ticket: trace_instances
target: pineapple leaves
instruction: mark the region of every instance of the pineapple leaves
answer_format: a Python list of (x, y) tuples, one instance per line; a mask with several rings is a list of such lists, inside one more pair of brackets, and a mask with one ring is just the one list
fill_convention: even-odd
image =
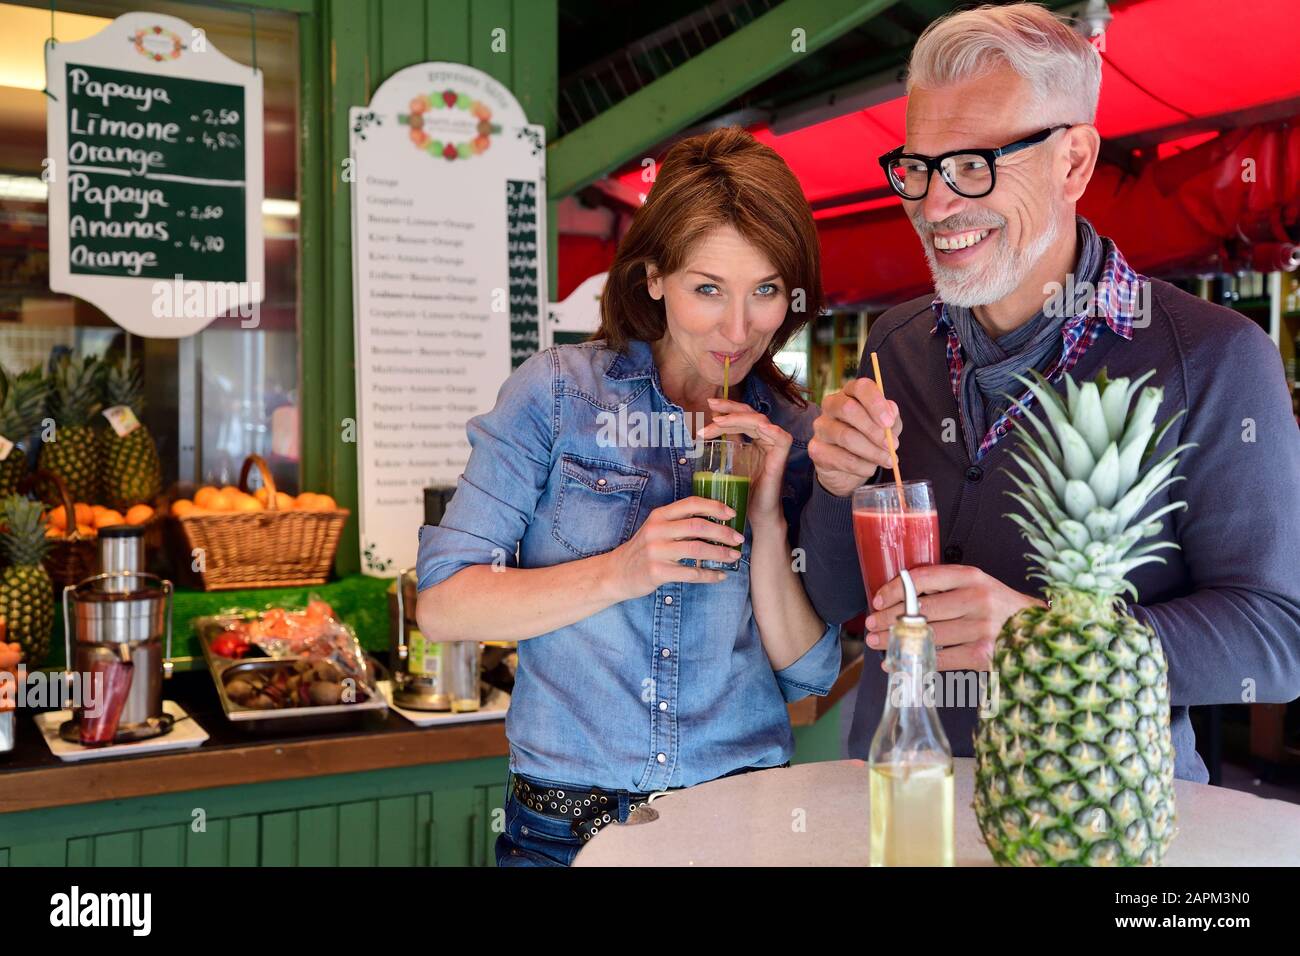
[(1102, 406), (1101, 395), (1095, 383), (1089, 381), (1077, 389), (1078, 397), (1071, 416), (1076, 428), (1087, 443), (1094, 459), (1100, 459), (1111, 442)]
[(1095, 467), (1096, 461), (1085, 439), (1069, 422), (1062, 422), (1056, 426), (1058, 439), (1061, 445), (1063, 454), (1063, 472), (1068, 480), (1086, 480)]
[(1101, 386), (1101, 404), (1107, 432), (1112, 441), (1117, 440), (1122, 433), (1128, 407), (1127, 399), (1129, 382), (1127, 377), (1106, 381), (1104, 369), (1099, 377), (1099, 383), (1106, 382)]
[(1066, 493), (1064, 499), (1065, 512), (1077, 522), (1081, 522), (1098, 504), (1097, 498), (1087, 482), (1079, 480), (1068, 480), (1066, 487)]
[(1088, 484), (1101, 507), (1110, 508), (1118, 498), (1120, 478), (1120, 459), (1116, 444), (1112, 442), (1105, 449), (1098, 461), (1096, 467), (1088, 479)]

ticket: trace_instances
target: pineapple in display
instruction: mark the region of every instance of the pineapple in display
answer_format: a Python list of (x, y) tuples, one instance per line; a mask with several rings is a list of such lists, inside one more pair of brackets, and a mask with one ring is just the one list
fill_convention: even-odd
[(127, 434), (121, 435), (111, 426), (101, 430), (101, 452), (104, 468), (104, 491), (108, 507), (124, 512), (137, 504), (152, 502), (161, 491), (161, 467), (155, 441), (149, 429), (137, 421), (142, 408), (142, 381), (139, 363), (120, 357), (107, 365), (104, 374), (104, 407), (125, 406), (131, 410), (134, 425)]
[(1143, 516), (1149, 501), (1179, 478), (1171, 476), (1185, 444), (1154, 460), (1155, 448), (1176, 417), (1158, 428), (1155, 421), (1163, 389), (1143, 385), (1153, 372), (1136, 379), (1107, 379), (1104, 369), (1096, 381), (1078, 386), (1068, 377), (1065, 402), (1041, 376), (1022, 382), (1031, 389), (1042, 416), (1021, 405), (1026, 422), (1014, 460), (1025, 476), (1012, 475), (1022, 513), (1006, 516), (1017, 523), (1033, 552), (1026, 555), (1045, 585), (1050, 608), (1028, 607), (1007, 620), (996, 642), (993, 663), (998, 699), (993, 715), (982, 718), (975, 734), (976, 777), (973, 807), (985, 841), (996, 861), (1004, 865), (1154, 865), (1160, 863), (1174, 833), (1174, 755), (1171, 741), (1167, 662), (1155, 631), (1128, 613), (1123, 596), (1138, 597), (1126, 576), (1138, 566), (1165, 560), (1154, 553), (1177, 544), (1151, 540), (1161, 532), (1161, 515), (1186, 505), (1176, 501)]
[(10, 495), (3, 500), (4, 528), (0, 535), (0, 550), (8, 563), (0, 574), (0, 612), (5, 618), (9, 640), (20, 644), (25, 658), (33, 668), (43, 663), (48, 652), (54, 617), (54, 597), (52, 580), (41, 562), (50, 545), (46, 535), (46, 524), (41, 503), (18, 495)]
[(22, 447), (12, 447), (0, 464), (0, 498), (14, 493), (26, 470), (26, 455), (24, 450), (30, 437), (42, 418), (49, 385), (38, 366), (15, 375), (8, 375), (0, 365), (0, 436), (12, 443), (22, 443)]
[[(100, 440), (92, 421), (100, 406), (100, 380), (103, 366), (93, 356), (85, 359), (63, 356), (51, 374), (52, 391), (49, 402), (49, 412), (55, 423), (53, 441), (43, 441), (38, 463), (40, 468), (57, 474), (64, 482), (73, 500), (95, 502), (101, 501), (102, 483), (102, 460), (100, 450)], [(57, 492), (50, 482), (42, 488), (48, 502), (58, 504)]]

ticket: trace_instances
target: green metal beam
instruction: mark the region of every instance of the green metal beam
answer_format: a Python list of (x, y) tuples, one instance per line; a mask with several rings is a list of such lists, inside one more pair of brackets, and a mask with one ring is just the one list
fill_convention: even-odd
[[(793, 63), (893, 5), (898, 0), (786, 0), (782, 4), (630, 96), (554, 143), (548, 150), (548, 193), (553, 200), (573, 193)], [(795, 52), (795, 30), (802, 30), (803, 48)]]

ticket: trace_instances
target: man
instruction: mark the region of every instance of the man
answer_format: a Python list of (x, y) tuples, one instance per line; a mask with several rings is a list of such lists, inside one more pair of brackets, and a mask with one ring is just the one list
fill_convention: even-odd
[[(809, 449), (819, 481), (801, 522), (808, 593), (826, 620), (845, 621), (867, 606), (852, 537), (850, 494), (856, 486), (889, 473), (885, 429), (892, 427), (903, 477), (931, 479), (935, 488), (945, 563), (912, 572), (935, 635), (939, 670), (989, 672), (994, 641), (1004, 621), (1023, 606), (1044, 603), (1030, 580), (1019, 529), (1003, 515), (1013, 508), (1007, 469), (1021, 417), (1004, 393), (1025, 393), (1013, 377), (1039, 370), (1063, 393), (1065, 372), (1084, 382), (1105, 368), (1112, 378), (1157, 370), (1151, 383), (1165, 389), (1159, 421), (1187, 410), (1160, 446), (1197, 442), (1177, 466), (1182, 479), (1150, 505), (1184, 499), (1189, 507), (1163, 517), (1163, 536), (1181, 547), (1130, 575), (1140, 595), (1131, 612), (1155, 628), (1168, 659), (1177, 776), (1206, 781), (1188, 715), (1188, 705), (1290, 700), (1300, 694), (1300, 514), (1296, 501), (1300, 443), (1277, 350), (1258, 327), (1236, 313), (1186, 294), (1165, 282), (1133, 275), (1120, 251), (1074, 212), (1093, 172), (1101, 143), (1094, 122), (1100, 83), (1100, 59), (1088, 42), (1040, 6), (1019, 4), (958, 13), (936, 22), (919, 38), (910, 63), (905, 147), (881, 159), (921, 240), (937, 290), (886, 312), (872, 325), (858, 378), (825, 400)], [(896, 578), (868, 608), (868, 653), (848, 744), (852, 755), (866, 757), (888, 687), (880, 656), (903, 597)], [(978, 707), (942, 704), (939, 713), (956, 756), (970, 756)], [(886, 402), (870, 377), (869, 352), (877, 351), (891, 400)], [(941, 157), (973, 148), (986, 153)]]

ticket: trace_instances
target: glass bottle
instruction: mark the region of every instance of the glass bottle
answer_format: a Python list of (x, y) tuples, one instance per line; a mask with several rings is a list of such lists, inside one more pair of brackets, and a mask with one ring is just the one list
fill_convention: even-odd
[(916, 591), (907, 570), (899, 572), (905, 591), (905, 612), (891, 628), (886, 662), (889, 673), (889, 688), (882, 716), (869, 752), (870, 804), (870, 862), (872, 866), (951, 866), (954, 862), (954, 796), (953, 763), (950, 746), (936, 712), (934, 696), (939, 687), (933, 632), (920, 614)]

